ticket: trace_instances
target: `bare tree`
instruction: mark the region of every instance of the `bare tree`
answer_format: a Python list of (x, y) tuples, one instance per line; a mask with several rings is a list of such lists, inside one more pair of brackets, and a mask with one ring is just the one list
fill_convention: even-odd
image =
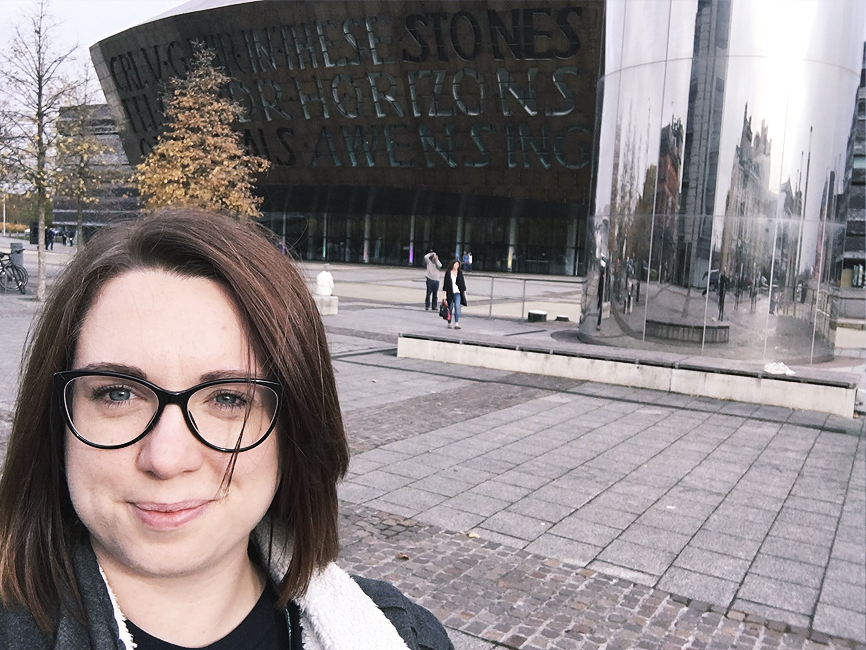
[(64, 75), (66, 64), (70, 63), (77, 47), (66, 50), (59, 50), (55, 41), (58, 23), (51, 15), (47, 0), (35, 0), (29, 14), (14, 29), (14, 34), (0, 60), (2, 67), (0, 74), (8, 100), (8, 117), (15, 142), (13, 162), (17, 168), (22, 184), (36, 195), (39, 228), (38, 249), (37, 300), (44, 301), (46, 292), (45, 241), (46, 213), (49, 208), (49, 198), (55, 183), (52, 155), (56, 137), (56, 124), (59, 108), (73, 86)]

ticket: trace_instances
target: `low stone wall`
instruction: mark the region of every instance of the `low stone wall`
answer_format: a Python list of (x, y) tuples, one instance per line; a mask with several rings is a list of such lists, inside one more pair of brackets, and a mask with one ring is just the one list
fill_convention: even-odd
[(398, 357), (412, 358), (480, 367), (651, 389), (698, 396), (830, 413), (852, 418), (858, 380), (857, 375), (825, 371), (800, 371), (794, 376), (772, 375), (749, 363), (609, 348), (578, 352), (562, 349), (544, 349), (510, 346), (491, 341), (477, 341), (407, 334), (401, 334), (398, 340)]
[(833, 338), (834, 348), (834, 354), (841, 356), (847, 356), (862, 357), (864, 349), (866, 351), (866, 324), (861, 317), (860, 319), (838, 318), (831, 321), (830, 325)]

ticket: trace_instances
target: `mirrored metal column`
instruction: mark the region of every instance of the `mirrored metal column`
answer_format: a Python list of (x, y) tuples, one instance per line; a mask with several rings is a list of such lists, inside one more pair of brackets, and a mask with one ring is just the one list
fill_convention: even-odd
[(609, 0), (606, 4), (606, 69), (599, 129), (599, 154), (594, 221), (596, 276), (602, 257), (608, 263), (611, 316), (600, 330), (608, 341), (621, 345), (743, 359), (806, 363), (830, 357), (850, 343), (835, 340), (855, 297), (844, 292), (854, 281), (857, 253), (850, 251), (847, 222), (860, 223), (863, 186), (855, 181), (858, 162), (863, 167), (863, 129), (857, 127), (859, 87), (863, 58), (863, 2), (840, 0), (830, 6), (818, 0), (786, 3), (774, 0)]

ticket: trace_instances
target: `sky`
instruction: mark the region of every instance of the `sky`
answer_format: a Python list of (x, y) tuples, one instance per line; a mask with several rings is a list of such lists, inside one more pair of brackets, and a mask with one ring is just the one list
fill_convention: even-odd
[[(183, 0), (49, 0), (49, 10), (61, 23), (57, 33), (62, 42), (70, 46), (78, 43), (84, 52), (92, 45), (102, 39), (136, 25), (184, 3)], [(0, 28), (5, 37), (9, 32), (11, 25), (21, 20), (35, 4), (32, 0), (0, 0)]]
[[(56, 32), (58, 51), (61, 47), (66, 50), (78, 45), (78, 56), (81, 61), (89, 61), (89, 48), (98, 41), (148, 20), (184, 3), (185, 0), (48, 0), (49, 11), (58, 21)], [(14, 30), (14, 25), (22, 23), (35, 4), (34, 0), (0, 0), (0, 47), (7, 43)]]

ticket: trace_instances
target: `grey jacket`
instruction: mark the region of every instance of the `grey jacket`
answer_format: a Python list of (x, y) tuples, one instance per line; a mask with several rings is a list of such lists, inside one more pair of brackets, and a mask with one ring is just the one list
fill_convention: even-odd
[(438, 282), (439, 278), (439, 274), (438, 270), (443, 266), (435, 253), (431, 252), (426, 254), (424, 257), (426, 264), (426, 278)]
[[(100, 574), (96, 558), (89, 543), (84, 543), (77, 549), (74, 558), (74, 568), (87, 618), (87, 625), (82, 624), (69, 612), (62, 613), (55, 637), (48, 637), (41, 632), (29, 612), (18, 608), (12, 609), (0, 608), (0, 650), (125, 650), (125, 646), (119, 637), (119, 628), (114, 616), (113, 606), (106, 586)], [(357, 577), (352, 578), (378, 607), (395, 628), (410, 650), (454, 650), (442, 625), (429, 611), (411, 602), (389, 583)]]

